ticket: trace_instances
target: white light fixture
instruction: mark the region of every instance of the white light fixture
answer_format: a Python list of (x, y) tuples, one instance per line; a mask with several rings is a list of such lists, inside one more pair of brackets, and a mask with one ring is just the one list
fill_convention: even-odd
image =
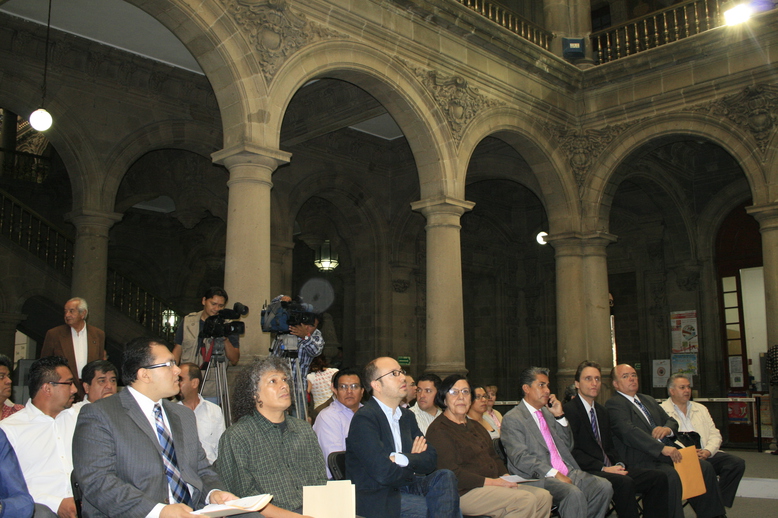
[(339, 265), (338, 254), (332, 252), (330, 242), (329, 240), (325, 240), (316, 250), (314, 263), (320, 271), (332, 271)]
[(38, 131), (47, 131), (51, 126), (53, 121), (52, 117), (44, 107), (46, 98), (49, 45), (51, 22), (51, 12), (52, 0), (49, 0), (48, 11), (47, 29), (46, 36), (44, 62), (44, 69), (42, 89), (42, 96), (41, 107), (33, 112), (30, 116), (29, 121), (31, 126)]
[(548, 243), (545, 239), (545, 238), (548, 234), (547, 232), (543, 231), (542, 231), (538, 233), (536, 237), (536, 241), (541, 245), (544, 245)]
[(747, 2), (738, 4), (724, 11), (724, 16), (726, 25), (731, 26), (746, 22), (753, 14), (755, 9)]
[(178, 321), (178, 316), (173, 309), (167, 309), (162, 312), (162, 316), (163, 326), (168, 329), (174, 329)]

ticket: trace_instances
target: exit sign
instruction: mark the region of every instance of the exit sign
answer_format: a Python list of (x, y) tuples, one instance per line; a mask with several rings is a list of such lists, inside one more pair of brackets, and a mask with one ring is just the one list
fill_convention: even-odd
[(397, 359), (399, 365), (403, 366), (407, 366), (411, 365), (411, 357), (409, 356), (399, 356)]

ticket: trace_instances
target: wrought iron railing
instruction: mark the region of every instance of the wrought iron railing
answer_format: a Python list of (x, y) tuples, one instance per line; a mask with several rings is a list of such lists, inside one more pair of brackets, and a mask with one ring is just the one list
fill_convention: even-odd
[[(54, 225), (8, 193), (0, 190), (0, 234), (34, 255), (59, 272), (70, 278), (72, 276), (74, 243), (73, 239), (62, 232)], [(156, 335), (171, 339), (175, 328), (167, 325), (163, 318), (163, 310), (173, 310), (172, 305), (109, 268), (107, 284), (107, 302), (116, 308), (125, 315), (142, 325)]]
[(552, 33), (525, 19), (519, 15), (501, 6), (486, 0), (456, 0), (461, 4), (478, 13), (525, 39), (547, 50), (553, 37)]
[(721, 7), (721, 0), (689, 0), (655, 12), (646, 16), (591, 34), (594, 55), (599, 63), (605, 63), (701, 33), (722, 26), (724, 22)]

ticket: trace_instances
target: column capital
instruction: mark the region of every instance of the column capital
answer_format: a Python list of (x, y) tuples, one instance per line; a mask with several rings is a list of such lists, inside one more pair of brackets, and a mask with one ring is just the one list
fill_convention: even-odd
[(612, 243), (617, 241), (617, 236), (606, 232), (599, 231), (586, 234), (572, 231), (568, 232), (558, 233), (546, 236), (545, 240), (554, 247), (557, 256), (562, 255), (592, 255), (595, 249), (599, 248), (598, 253), (605, 253), (605, 248)]
[(94, 227), (100, 230), (108, 231), (114, 224), (123, 218), (123, 213), (105, 212), (88, 209), (78, 209), (65, 214), (64, 219), (72, 223), (76, 226), (78, 232), (80, 233), (84, 227)]
[(755, 218), (759, 222), (761, 232), (771, 231), (778, 229), (778, 203), (768, 203), (770, 204), (754, 205), (746, 208), (746, 212)]
[(261, 165), (275, 170), (280, 165), (289, 163), (292, 154), (278, 149), (271, 149), (249, 143), (243, 143), (212, 153), (212, 161), (217, 164), (230, 168), (235, 165)]
[(438, 196), (440, 197), (429, 198), (411, 203), (411, 209), (422, 213), (426, 218), (434, 215), (451, 215), (460, 216), (466, 212), (472, 210), (476, 203), (445, 196)]

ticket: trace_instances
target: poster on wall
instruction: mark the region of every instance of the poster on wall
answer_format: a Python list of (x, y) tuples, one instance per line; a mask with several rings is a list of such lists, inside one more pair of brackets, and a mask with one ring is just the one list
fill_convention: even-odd
[(681, 373), (687, 376), (690, 381), (690, 385), (693, 385), (693, 376), (697, 375), (698, 371), (697, 354), (673, 354), (671, 357), (671, 363), (672, 373)]
[(663, 388), (667, 386), (667, 382), (669, 378), (671, 365), (669, 359), (662, 359), (658, 360), (653, 360), (653, 380), (652, 387), (659, 387)]
[(742, 356), (738, 355), (739, 356), (728, 356), (729, 363), (730, 385), (732, 387), (744, 387), (744, 383), (743, 362)]
[(670, 317), (671, 321), (672, 353), (676, 354), (687, 353), (695, 353), (699, 352), (697, 317), (697, 313), (695, 310), (683, 311), (671, 312)]
[[(730, 401), (728, 404), (728, 418), (731, 423), (746, 423), (750, 421), (750, 415), (747, 402), (739, 401)], [(747, 398), (749, 395), (745, 392), (731, 392), (727, 394), (729, 398)]]

